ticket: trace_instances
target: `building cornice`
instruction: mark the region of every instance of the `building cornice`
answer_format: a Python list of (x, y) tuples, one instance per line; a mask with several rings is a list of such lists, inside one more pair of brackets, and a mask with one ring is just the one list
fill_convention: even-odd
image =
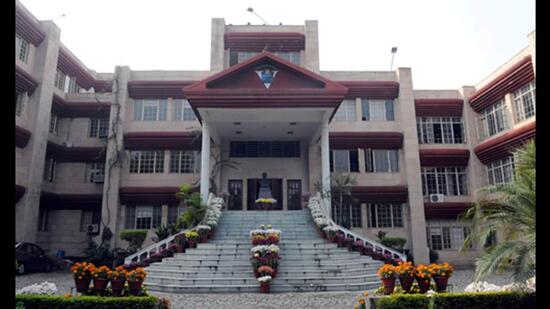
[(415, 99), (415, 112), (417, 117), (428, 117), (432, 116), (437, 117), (462, 117), (463, 109), (463, 100), (459, 99)]
[(394, 81), (337, 81), (342, 85), (348, 88), (348, 91), (345, 98), (350, 99), (354, 99), (358, 97), (369, 99), (394, 99), (398, 97), (399, 93), (399, 83)]
[(477, 146), (474, 150), (480, 161), (487, 164), (493, 161), (501, 159), (511, 154), (515, 149), (536, 136), (536, 122), (533, 120), (527, 124), (486, 141)]
[(224, 49), (229, 49), (232, 51), (237, 51), (260, 52), (266, 50), (272, 52), (285, 52), (300, 51), (305, 49), (305, 36), (303, 33), (295, 32), (226, 32), (224, 35)]
[(38, 85), (38, 81), (30, 74), (23, 69), (23, 68), (16, 64), (15, 77), (15, 82), (16, 92), (19, 93), (28, 92), (30, 95)]
[(424, 203), (425, 218), (433, 220), (436, 219), (442, 219), (446, 220), (448, 219), (452, 220), (456, 220), (459, 215), (468, 209), (471, 205), (471, 203), (461, 203), (445, 202), (440, 203)]
[(197, 81), (181, 80), (140, 80), (136, 81), (128, 81), (128, 89), (129, 97), (136, 99), (163, 99), (168, 98), (181, 99), (185, 99), (182, 89), (196, 82)]
[(109, 101), (104, 101), (96, 102), (98, 101), (80, 102), (68, 102), (63, 98), (54, 93), (52, 101), (52, 110), (58, 117), (67, 118), (80, 118), (109, 117), (110, 111), (110, 105), (113, 104)]
[[(181, 201), (176, 197), (176, 193), (180, 191), (178, 187), (120, 187), (119, 191), (120, 201), (121, 204), (129, 205), (130, 204), (141, 204), (145, 203), (156, 204), (177, 204)], [(193, 192), (199, 192), (200, 187), (195, 187), (190, 190)]]
[(16, 33), (20, 35), (22, 38), (36, 46), (38, 46), (46, 36), (42, 29), (41, 29), (39, 21), (18, 2), (16, 2), (16, 14), (15, 19)]
[(31, 136), (31, 132), (30, 131), (26, 129), (16, 125), (15, 128), (15, 141), (16, 147), (22, 148), (26, 147)]
[(65, 145), (59, 145), (48, 140), (46, 151), (46, 156), (53, 159), (57, 162), (105, 162), (105, 152), (103, 147), (69, 147)]
[(350, 149), (363, 148), (386, 149), (400, 149), (403, 145), (403, 134), (399, 132), (329, 132), (329, 144), (331, 149)]
[(198, 134), (191, 132), (130, 132), (124, 134), (124, 147), (128, 150), (185, 150), (187, 149), (192, 150), (200, 150), (201, 144), (201, 139), (197, 138)]
[(47, 209), (89, 209), (100, 210), (102, 203), (102, 194), (60, 194), (42, 191), (40, 199), (40, 207)]
[(469, 161), (470, 153), (469, 149), (422, 149), (419, 151), (420, 159), (420, 165), (428, 167), (439, 166), (467, 166)]
[(352, 195), (362, 203), (379, 202), (388, 202), (403, 203), (408, 200), (408, 190), (406, 186), (353, 186), (351, 191)]

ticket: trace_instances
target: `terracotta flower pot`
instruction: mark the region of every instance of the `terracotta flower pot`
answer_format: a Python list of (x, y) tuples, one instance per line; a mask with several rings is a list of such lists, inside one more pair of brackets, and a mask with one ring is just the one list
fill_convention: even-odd
[(275, 278), (276, 277), (278, 272), (278, 268), (273, 268), (272, 278)]
[(181, 253), (185, 252), (185, 249), (183, 245), (176, 245), (176, 251), (177, 253)]
[(396, 279), (394, 278), (382, 278), (381, 280), (383, 284), (384, 288), (384, 294), (387, 295), (392, 294), (394, 290), (395, 286), (395, 283)]
[(111, 286), (113, 293), (114, 296), (121, 296), (123, 288), (124, 288), (125, 280), (112, 280), (111, 282)]
[(208, 241), (208, 235), (202, 235), (201, 238), (201, 243), (207, 243)]
[(94, 276), (93, 280), (93, 283), (95, 291), (99, 294), (102, 295), (104, 292), (110, 280), (101, 278), (95, 278)]
[(133, 282), (129, 282), (129, 293), (132, 295), (137, 296), (141, 294), (142, 286), (143, 281), (137, 281)]
[(327, 235), (327, 237), (328, 241), (332, 243), (336, 242), (336, 238), (335, 236), (331, 236)]
[(416, 281), (418, 282), (418, 286), (419, 286), (420, 293), (426, 293), (428, 290), (430, 286), (430, 281), (432, 281), (428, 278), (422, 278), (416, 277)]
[(188, 240), (189, 248), (196, 248), (197, 245), (195, 241), (191, 240)]
[(432, 278), (434, 279), (436, 286), (437, 292), (444, 292), (446, 289), (448, 282), (449, 277), (447, 276), (436, 276)]
[(263, 293), (269, 293), (270, 287), (270, 283), (268, 282), (264, 282), (266, 283), (260, 283), (260, 292)]
[(91, 276), (86, 276), (88, 277), (84, 277), (81, 279), (75, 278), (74, 281), (75, 281), (75, 285), (77, 292), (82, 293), (83, 293), (87, 292), (90, 285), (91, 280), (92, 280)]
[(410, 290), (414, 281), (414, 277), (412, 276), (409, 276), (405, 277), (400, 277), (399, 280), (401, 286), (404, 291), (408, 293)]

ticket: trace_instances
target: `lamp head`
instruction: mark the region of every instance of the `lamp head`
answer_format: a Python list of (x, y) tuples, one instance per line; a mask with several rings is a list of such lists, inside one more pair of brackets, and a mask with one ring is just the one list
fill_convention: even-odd
[(397, 51), (397, 47), (393, 47), (392, 46), (391, 53), (395, 54)]
[(249, 12), (253, 12), (253, 8), (251, 7), (250, 7), (246, 10)]

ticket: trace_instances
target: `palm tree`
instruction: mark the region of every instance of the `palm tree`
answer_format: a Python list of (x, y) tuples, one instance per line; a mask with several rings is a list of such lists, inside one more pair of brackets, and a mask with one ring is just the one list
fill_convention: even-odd
[(466, 239), (462, 249), (470, 248), (472, 244), (477, 243), (482, 246), (488, 243), (497, 230), (503, 233), (501, 242), (495, 245), (489, 246), (485, 254), (476, 260), (475, 282), (498, 270), (511, 269), (515, 281), (523, 281), (533, 276), (535, 272), (535, 265), (536, 237), (535, 233), (536, 219), (536, 184), (535, 180), (536, 152), (535, 142), (531, 141), (523, 147), (514, 151), (515, 161), (515, 180), (511, 183), (481, 188), (480, 192), (491, 194), (495, 194), (496, 198), (482, 200), (475, 204), (462, 215), (462, 220), (472, 220), (474, 231)]

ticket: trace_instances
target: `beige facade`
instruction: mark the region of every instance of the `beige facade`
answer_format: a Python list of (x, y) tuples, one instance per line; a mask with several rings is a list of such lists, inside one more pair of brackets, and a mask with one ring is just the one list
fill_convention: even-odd
[[(224, 19), (212, 19), (210, 71), (133, 71), (129, 66), (116, 67), (113, 72), (99, 73), (89, 69), (60, 42), (60, 30), (52, 21), (38, 21), (18, 2), (17, 11), (24, 12), (20, 18), (32, 20), (44, 37), (37, 46), (29, 42), (26, 61), (16, 58), (16, 64), (37, 82), (30, 95), (25, 99), (22, 112), (16, 118), (17, 132), (31, 132), (26, 145), (16, 147), (16, 188), (23, 191), (16, 204), (16, 241), (36, 242), (52, 253), (63, 249), (67, 255), (81, 256), (89, 239), (98, 236), (81, 231), (88, 224), (98, 224), (101, 230), (106, 226), (115, 234), (110, 245), (123, 247), (127, 245), (117, 237), (123, 229), (139, 228), (137, 221), (128, 220), (151, 210), (151, 226), (173, 220), (171, 194), (164, 191), (184, 183), (198, 183), (209, 171), (201, 173), (198, 160), (191, 163), (192, 172), (173, 172), (172, 152), (184, 149), (172, 145), (155, 147), (155, 141), (176, 134), (199, 132), (208, 122), (211, 144), (210, 169), (216, 164), (215, 156), (239, 162), (238, 170), (223, 166), (214, 180), (220, 192), (230, 192), (229, 180), (242, 180), (242, 210), (246, 210), (249, 191), (247, 180), (259, 178), (264, 171), (273, 179), (281, 179), (282, 209), (288, 209), (289, 191), (288, 180), (300, 180), (302, 193), (313, 192), (315, 183), (320, 182), (322, 165), (328, 163), (322, 156), (322, 127), (329, 119), (334, 110), (318, 108), (221, 109), (211, 108), (196, 109), (192, 112), (201, 119), (185, 119), (177, 104), (185, 98), (177, 91), (220, 72), (230, 70), (237, 55), (224, 42), (232, 34), (253, 33), (296, 33), (303, 37), (303, 47), (296, 52), (298, 65), (315, 74), (344, 85), (356, 82), (375, 85), (379, 83), (397, 83), (398, 91), (395, 98), (382, 100), (393, 102), (393, 119), (363, 121), (364, 102), (380, 100), (364, 94), (345, 98), (354, 118), (332, 118), (329, 127), (331, 142), (334, 134), (375, 134), (389, 132), (402, 135), (402, 144), (397, 150), (398, 170), (391, 172), (367, 172), (366, 147), (356, 146), (358, 171), (348, 171), (356, 178), (358, 187), (367, 188), (406, 188), (406, 200), (386, 203), (399, 204), (400, 214), (392, 212), (392, 216), (400, 216), (402, 223), (376, 223), (384, 227), (372, 227), (371, 221), (386, 222), (382, 214), (371, 214), (371, 204), (384, 204), (382, 200), (369, 201), (369, 197), (361, 199), (358, 213), (350, 214), (359, 226), (351, 226), (352, 230), (375, 240), (378, 230), (407, 239), (406, 247), (417, 262), (428, 262), (429, 247), (440, 244), (439, 253), (441, 259), (458, 264), (470, 264), (480, 249), (460, 254), (454, 245), (445, 249), (447, 236), (431, 234), (430, 228), (451, 227), (453, 220), (436, 216), (427, 208), (428, 196), (423, 193), (423, 152), (465, 150), (470, 156), (465, 166), (467, 194), (445, 195), (444, 205), (466, 204), (478, 200), (477, 189), (488, 184), (487, 166), (479, 159), (477, 152), (490, 140), (497, 139), (534, 122), (535, 117), (518, 120), (513, 92), (503, 94), (505, 116), (508, 120), (508, 128), (486, 138), (480, 138), (480, 112), (472, 108), (469, 100), (530, 55), (534, 72), (535, 56), (535, 32), (529, 35), (528, 46), (475, 86), (444, 90), (414, 90), (414, 74), (412, 68), (399, 68), (394, 71), (320, 71), (318, 21), (305, 21), (304, 25), (259, 26), (247, 25), (226, 25)], [(464, 143), (419, 143), (418, 104), (421, 100), (434, 102), (449, 100), (460, 101)], [(299, 156), (280, 158), (231, 157), (231, 143), (235, 141), (299, 141)], [(140, 173), (140, 169), (150, 168), (143, 163), (131, 170), (131, 152), (162, 151), (154, 169), (162, 167), (162, 172)], [(55, 87), (56, 67), (70, 72), (83, 89), (76, 93), (67, 93)], [(76, 117), (67, 111), (57, 119), (57, 133), (50, 133), (52, 111), (57, 111), (54, 94), (65, 101), (67, 109), (82, 110)], [(108, 138), (93, 136), (92, 118), (108, 119)], [(81, 107), (98, 102), (108, 103), (108, 116)], [(93, 163), (104, 164), (104, 181), (92, 182)], [(56, 162), (52, 181), (44, 180), (45, 165), (51, 156)], [(90, 151), (94, 148), (101, 157), (99, 162), (90, 155), (78, 155), (78, 151)], [(145, 118), (154, 113), (155, 121), (136, 120), (136, 113)], [(51, 150), (51, 143), (63, 148), (65, 156)], [(149, 108), (149, 101), (166, 100)], [(100, 214), (90, 221), (89, 211)], [(155, 234), (151, 227), (146, 245)], [(370, 112), (374, 114), (379, 105), (374, 104)], [(98, 82), (111, 87), (102, 90)], [(142, 205), (156, 205), (151, 208), (138, 208)], [(248, 45), (239, 41), (241, 50)], [(30, 35), (21, 30), (22, 38)], [(84, 90), (86, 83), (94, 85)], [(288, 127), (289, 123), (296, 123), (295, 127)], [(154, 198), (163, 195), (157, 203)]]

